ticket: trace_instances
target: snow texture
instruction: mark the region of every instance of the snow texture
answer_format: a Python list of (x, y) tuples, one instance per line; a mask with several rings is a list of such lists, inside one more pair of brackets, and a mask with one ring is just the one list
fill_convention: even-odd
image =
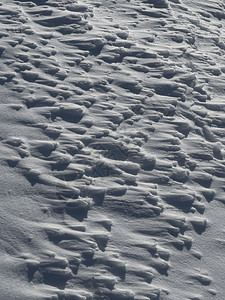
[(1, 0), (0, 5), (0, 156), (1, 208), (0, 219), (0, 300), (220, 300), (224, 298), (225, 197), (225, 162), (225, 8), (224, 1), (176, 0)]

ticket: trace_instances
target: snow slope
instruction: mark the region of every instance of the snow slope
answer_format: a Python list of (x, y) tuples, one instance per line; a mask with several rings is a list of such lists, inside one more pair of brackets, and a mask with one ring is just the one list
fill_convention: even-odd
[(223, 1), (161, 0), (78, 0), (40, 0), (24, 1), (5, 0), (0, 2), (0, 81), (1, 87), (0, 134), (1, 195), (0, 274), (0, 300), (42, 300), (46, 299), (67, 300), (181, 300), (222, 299), (224, 292), (224, 278), (225, 214), (224, 207), (225, 143), (224, 92), (225, 14)]

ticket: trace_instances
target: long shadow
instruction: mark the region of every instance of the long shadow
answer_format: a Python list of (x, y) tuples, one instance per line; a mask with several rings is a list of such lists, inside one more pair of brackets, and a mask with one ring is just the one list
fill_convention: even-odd
[[(48, 0), (30, 0), (29, 2), (32, 2), (36, 4), (37, 5), (41, 5), (45, 4)], [(27, 0), (19, 0), (19, 2), (28, 2)], [(16, 2), (18, 2), (17, 0)]]

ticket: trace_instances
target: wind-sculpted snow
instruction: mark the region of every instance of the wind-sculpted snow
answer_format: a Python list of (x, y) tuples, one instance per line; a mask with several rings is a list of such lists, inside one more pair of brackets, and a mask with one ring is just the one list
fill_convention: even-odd
[(3, 0), (0, 4), (0, 75), (1, 93), (0, 130), (1, 182), (1, 224), (0, 245), (1, 255), (0, 300), (40, 300), (44, 299), (67, 300), (180, 300), (223, 299), (225, 269), (223, 265), (224, 228), (225, 122), (224, 113), (225, 47), (224, 32), (225, 18), (223, 1), (143, 0), (58, 1), (54, 0), (10, 1)]

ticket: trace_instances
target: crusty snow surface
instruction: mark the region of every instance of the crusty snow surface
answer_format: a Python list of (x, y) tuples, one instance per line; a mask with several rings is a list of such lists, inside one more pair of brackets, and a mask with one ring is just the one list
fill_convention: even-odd
[(1, 0), (0, 5), (0, 163), (1, 168), (0, 177), (0, 300), (197, 300), (224, 299), (225, 261), (225, 146), (225, 6), (223, 0), (67, 0)]

